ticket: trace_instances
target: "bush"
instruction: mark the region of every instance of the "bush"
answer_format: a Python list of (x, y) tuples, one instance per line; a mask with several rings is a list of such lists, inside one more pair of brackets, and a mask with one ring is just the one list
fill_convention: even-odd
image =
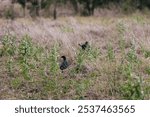
[(13, 9), (7, 9), (4, 13), (4, 17), (7, 19), (14, 19), (14, 14), (12, 10)]

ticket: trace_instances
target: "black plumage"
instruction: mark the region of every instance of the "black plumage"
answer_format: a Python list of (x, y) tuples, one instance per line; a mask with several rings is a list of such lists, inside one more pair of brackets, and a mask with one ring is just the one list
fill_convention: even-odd
[(65, 56), (61, 56), (61, 57), (63, 60), (61, 64), (60, 65), (60, 69), (62, 70), (66, 69), (69, 65)]
[(87, 40), (84, 44), (79, 44), (79, 45), (82, 49), (83, 50), (87, 50), (85, 49), (89, 48), (89, 44)]

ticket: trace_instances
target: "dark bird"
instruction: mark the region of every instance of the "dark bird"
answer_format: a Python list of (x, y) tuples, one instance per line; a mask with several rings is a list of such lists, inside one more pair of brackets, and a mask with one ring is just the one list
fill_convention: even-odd
[(63, 60), (61, 64), (60, 63), (60, 68), (62, 71), (68, 67), (69, 65), (67, 61), (66, 56), (61, 56), (61, 57)]
[(79, 44), (79, 45), (82, 49), (83, 50), (87, 49), (88, 47), (89, 49), (89, 44), (87, 40), (84, 44)]

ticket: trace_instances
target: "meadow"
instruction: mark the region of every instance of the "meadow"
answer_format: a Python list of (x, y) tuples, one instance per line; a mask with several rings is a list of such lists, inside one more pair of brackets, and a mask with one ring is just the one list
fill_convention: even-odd
[[(136, 14), (127, 16), (115, 17), (61, 17), (57, 20), (53, 20), (48, 18), (42, 18), (32, 19), (20, 18), (13, 20), (0, 19), (0, 99), (77, 99), (81, 100), (88, 99), (118, 99), (137, 100), (150, 99), (150, 25), (150, 21), (148, 15)], [(66, 56), (70, 66), (62, 72), (59, 68), (61, 61), (61, 56)], [(85, 42), (88, 41), (90, 46), (89, 50), (82, 50), (79, 45)]]

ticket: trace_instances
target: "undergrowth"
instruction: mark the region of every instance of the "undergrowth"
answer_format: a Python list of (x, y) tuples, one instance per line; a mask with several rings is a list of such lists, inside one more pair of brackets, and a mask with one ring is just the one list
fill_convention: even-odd
[[(126, 47), (125, 34), (126, 28), (123, 23), (119, 23), (117, 26), (118, 33), (120, 54), (121, 58), (118, 59), (111, 42), (107, 46), (107, 50), (104, 57), (100, 50), (92, 45), (86, 50), (78, 49), (74, 59), (74, 64), (70, 65), (71, 67), (63, 73), (61, 71), (59, 68), (59, 60), (60, 54), (59, 52), (60, 48), (57, 42), (49, 49), (41, 46), (33, 42), (31, 37), (28, 35), (23, 36), (18, 42), (15, 35), (7, 34), (2, 37), (2, 46), (0, 49), (0, 58), (3, 63), (1, 66), (1, 73), (3, 73), (5, 77), (9, 79), (8, 82), (10, 90), (20, 91), (20, 95), (15, 98), (24, 99), (89, 99), (90, 96), (101, 95), (97, 92), (101, 92), (105, 96), (110, 98), (114, 97), (117, 99), (149, 99), (150, 95), (149, 94), (150, 87), (149, 83), (150, 81), (146, 81), (141, 72), (142, 66), (143, 61), (139, 59), (136, 49), (133, 43), (126, 53)], [(142, 48), (142, 55), (145, 59), (149, 59), (150, 55), (149, 50)], [(149, 78), (150, 72), (150, 66), (146, 66), (143, 71)], [(106, 89), (103, 93), (99, 87)], [(102, 78), (104, 83), (105, 84), (100, 84)], [(93, 89), (92, 95), (88, 95)], [(94, 64), (98, 61), (99, 66)], [(92, 66), (89, 70), (88, 65)]]

